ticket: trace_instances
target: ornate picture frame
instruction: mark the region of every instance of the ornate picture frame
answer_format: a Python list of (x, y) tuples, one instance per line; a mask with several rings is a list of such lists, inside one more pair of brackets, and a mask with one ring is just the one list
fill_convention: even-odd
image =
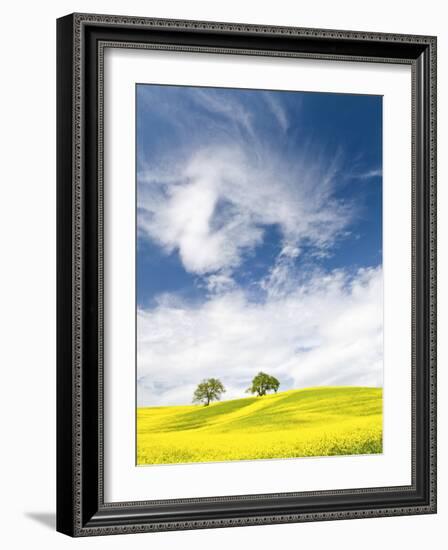
[[(346, 31), (84, 14), (71, 14), (57, 21), (57, 319), (57, 530), (71, 536), (83, 536), (343, 519), (436, 513), (436, 37)], [(412, 352), (409, 362), (412, 379), (412, 468), (410, 485), (231, 495), (154, 500), (149, 493), (146, 500), (107, 502), (104, 496), (104, 230), (104, 52), (107, 47), (270, 57), (407, 65), (412, 71), (412, 110), (409, 114), (412, 127), (412, 205), (412, 274)]]

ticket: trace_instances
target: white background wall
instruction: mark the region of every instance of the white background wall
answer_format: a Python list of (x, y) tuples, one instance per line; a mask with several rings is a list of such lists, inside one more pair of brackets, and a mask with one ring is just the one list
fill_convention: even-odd
[[(86, 548), (193, 548), (242, 548), (248, 545), (261, 549), (283, 544), (299, 547), (326, 548), (387, 548), (398, 544), (401, 548), (440, 547), (437, 538), (445, 539), (448, 516), (448, 448), (447, 444), (448, 400), (443, 398), (448, 388), (447, 349), (448, 211), (447, 181), (448, 37), (443, 2), (438, 0), (393, 2), (389, 0), (361, 3), (357, 0), (315, 0), (308, 2), (229, 0), (218, 2), (203, 0), (155, 0), (151, 1), (124, 0), (61, 0), (55, 4), (25, 1), (7, 2), (2, 9), (0, 88), (1, 173), (0, 228), (0, 335), (0, 422), (0, 499), (2, 531), (0, 538), (3, 548), (65, 548), (74, 546)], [(75, 11), (285, 25), (439, 35), (439, 424), (439, 513), (435, 516), (408, 517), (167, 533), (74, 540), (54, 532), (55, 487), (55, 18)]]

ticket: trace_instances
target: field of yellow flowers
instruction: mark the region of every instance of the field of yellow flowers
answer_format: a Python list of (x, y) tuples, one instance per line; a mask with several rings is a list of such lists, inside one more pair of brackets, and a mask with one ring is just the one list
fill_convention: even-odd
[(243, 460), (382, 453), (382, 389), (366, 387), (317, 387), (306, 389), (287, 391), (261, 397), (252, 397), (215, 403), (208, 406), (198, 405), (163, 407), (137, 408), (137, 465), (143, 465)]

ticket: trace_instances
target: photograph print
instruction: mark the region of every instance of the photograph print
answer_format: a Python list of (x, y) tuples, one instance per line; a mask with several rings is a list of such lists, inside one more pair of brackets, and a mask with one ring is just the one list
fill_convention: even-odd
[(382, 96), (370, 95), (136, 84), (136, 396), (136, 463), (140, 466), (349, 455), (363, 455), (383, 453), (383, 279), (382, 252)]

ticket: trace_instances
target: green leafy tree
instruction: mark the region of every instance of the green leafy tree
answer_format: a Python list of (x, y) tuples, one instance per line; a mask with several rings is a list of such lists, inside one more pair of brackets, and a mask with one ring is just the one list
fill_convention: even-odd
[(280, 385), (280, 382), (274, 377), (263, 372), (259, 372), (252, 380), (252, 385), (246, 391), (249, 393), (256, 394), (259, 396), (264, 396), (267, 392), (272, 391), (277, 392)]
[(204, 403), (205, 407), (209, 405), (211, 401), (220, 400), (221, 398), (221, 394), (226, 391), (222, 383), (219, 379), (215, 378), (208, 378), (210, 379), (205, 379), (200, 383), (198, 385), (194, 393), (193, 398), (193, 403)]

